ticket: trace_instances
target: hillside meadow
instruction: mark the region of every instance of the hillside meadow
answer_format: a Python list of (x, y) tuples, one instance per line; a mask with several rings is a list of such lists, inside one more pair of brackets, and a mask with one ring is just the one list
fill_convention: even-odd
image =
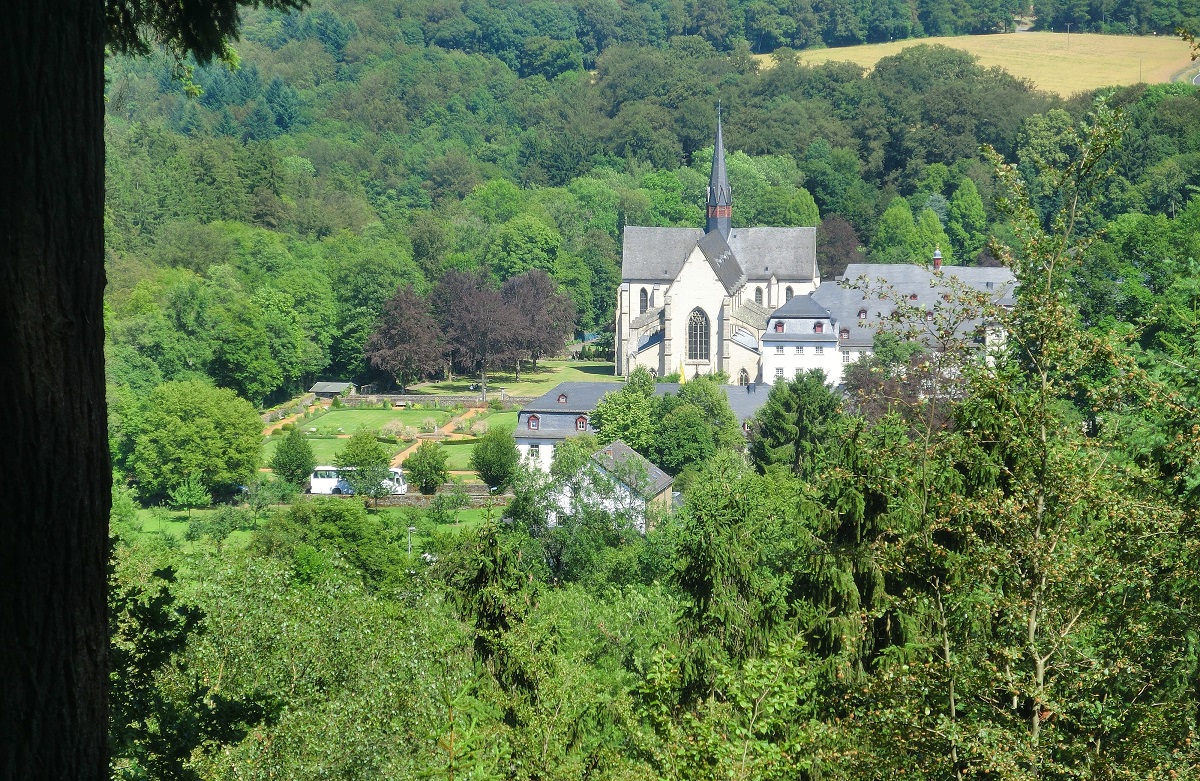
[[(813, 49), (798, 53), (799, 60), (808, 66), (830, 62), (852, 62), (869, 69), (879, 60), (915, 46), (937, 44), (965, 51), (977, 57), (980, 65), (987, 67), (997, 66), (1017, 77), (1030, 80), (1039, 89), (1066, 97), (1105, 86), (1169, 82), (1197, 69), (1190, 59), (1188, 44), (1178, 38), (1163, 36), (1121, 36), (1075, 33), (1021, 32), (1008, 34), (923, 38), (841, 48)], [(760, 58), (768, 67), (772, 59), (765, 55)]]

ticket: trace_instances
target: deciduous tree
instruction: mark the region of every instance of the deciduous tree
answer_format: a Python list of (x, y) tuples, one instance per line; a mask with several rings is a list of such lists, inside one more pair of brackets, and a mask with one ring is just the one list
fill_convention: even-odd
[(438, 443), (431, 440), (426, 440), (421, 442), (415, 451), (403, 462), (403, 466), (409, 476), (418, 486), (421, 492), (428, 495), (435, 493), (438, 487), (447, 481), (448, 475), (446, 464), (449, 455)]
[(270, 462), (270, 467), (280, 479), (298, 488), (306, 485), (316, 464), (311, 446), (298, 428), (293, 428), (278, 444)]
[(430, 310), (428, 299), (417, 294), (411, 286), (400, 288), (384, 306), (375, 327), (364, 348), (367, 360), (376, 368), (388, 373), (404, 393), (410, 384), (427, 376), (442, 366), (445, 354), (443, 334)]
[(515, 338), (516, 346), (531, 358), (535, 371), (539, 359), (545, 356), (552, 356), (562, 351), (567, 337), (571, 335), (576, 315), (575, 306), (570, 297), (560, 290), (552, 277), (539, 269), (534, 269), (505, 281), (500, 293), (507, 306), (511, 308), (519, 325)]

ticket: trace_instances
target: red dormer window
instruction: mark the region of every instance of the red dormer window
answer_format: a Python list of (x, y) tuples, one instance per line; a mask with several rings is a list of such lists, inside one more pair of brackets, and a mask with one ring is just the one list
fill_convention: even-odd
[(528, 429), (533, 430), (538, 430), (540, 426), (540, 420), (539, 416), (535, 415), (530, 415), (527, 421), (527, 425)]
[(819, 321), (814, 324), (813, 329), (813, 333), (823, 333), (824, 327), (824, 323)]
[(575, 422), (577, 431), (586, 431), (588, 427), (588, 419), (584, 416), (577, 417)]
[(561, 404), (566, 403), (568, 399), (567, 395), (565, 393), (559, 395), (557, 401)]
[(776, 321), (775, 326), (774, 324), (774, 329), (776, 333), (783, 333), (784, 329), (784, 323), (781, 321)]
[(929, 311), (927, 310), (925, 314), (925, 318), (927, 322), (932, 322), (934, 319), (934, 315), (933, 311)]
[(846, 340), (850, 337), (850, 332), (848, 328), (842, 328), (839, 335), (841, 340)]
[(916, 293), (911, 293), (909, 297), (909, 302), (914, 302), (918, 300), (918, 297)]
[(858, 320), (865, 320), (867, 317), (867, 309), (860, 309), (858, 313)]

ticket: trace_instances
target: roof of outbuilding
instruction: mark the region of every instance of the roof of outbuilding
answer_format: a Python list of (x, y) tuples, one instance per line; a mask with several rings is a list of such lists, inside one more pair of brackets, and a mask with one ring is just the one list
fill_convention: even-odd
[(769, 315), (771, 319), (783, 318), (788, 319), (798, 318), (811, 319), (825, 319), (831, 317), (831, 313), (826, 307), (822, 306), (809, 295), (796, 295)]
[[(625, 385), (615, 382), (564, 382), (529, 403), (520, 412), (521, 419), (532, 413), (540, 416), (561, 413), (573, 415), (592, 412), (605, 394), (621, 390)], [(739, 422), (743, 422), (752, 416), (766, 401), (766, 393), (755, 393), (743, 386), (723, 385), (719, 388), (724, 391)], [(680, 383), (656, 383), (654, 395), (677, 394), (680, 387)], [(560, 403), (558, 397), (565, 394), (566, 400)]]
[[(592, 382), (580, 381), (561, 383), (546, 393), (530, 402), (522, 409), (521, 413), (590, 413), (607, 392), (620, 390), (624, 385), (619, 382)], [(559, 402), (560, 395), (566, 397), (563, 402)]]
[(309, 390), (310, 393), (340, 393), (353, 388), (353, 384), (348, 382), (316, 382)]
[[(671, 486), (673, 478), (620, 440), (616, 440), (592, 455), (592, 459), (612, 477), (625, 484), (647, 500), (658, 495)], [(628, 482), (635, 474), (637, 479), (636, 484)], [(645, 473), (645, 479), (641, 480), (641, 472)]]

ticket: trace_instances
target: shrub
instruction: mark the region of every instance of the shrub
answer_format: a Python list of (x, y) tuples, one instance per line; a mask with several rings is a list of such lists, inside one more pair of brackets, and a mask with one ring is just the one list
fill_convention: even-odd
[(428, 433), (433, 433), (437, 431), (438, 427), (437, 419), (433, 417), (428, 417), (423, 420), (422, 425), (422, 430)]
[(383, 424), (379, 430), (380, 435), (396, 439), (403, 438), (404, 431), (408, 428), (401, 420), (392, 420)]
[(295, 428), (294, 424), (290, 423), (286, 423), (281, 426), (279, 430), (285, 432), (290, 432)]
[(292, 428), (284, 439), (280, 441), (271, 460), (270, 466), (277, 476), (284, 481), (296, 486), (302, 486), (307, 482), (315, 465), (315, 460), (311, 447), (299, 430)]
[(470, 462), (471, 466), (489, 486), (494, 489), (505, 487), (511, 484), (519, 463), (519, 455), (514, 438), (508, 430), (497, 429), (487, 433), (481, 438), (473, 449)]
[(479, 437), (487, 433), (489, 425), (486, 421), (476, 421), (470, 428), (470, 433), (477, 437)]
[(429, 495), (434, 493), (438, 487), (447, 480), (448, 474), (446, 466), (448, 455), (445, 450), (438, 443), (428, 440), (421, 443), (413, 454), (408, 457), (403, 463), (403, 467), (412, 482), (416, 483), (423, 494)]

